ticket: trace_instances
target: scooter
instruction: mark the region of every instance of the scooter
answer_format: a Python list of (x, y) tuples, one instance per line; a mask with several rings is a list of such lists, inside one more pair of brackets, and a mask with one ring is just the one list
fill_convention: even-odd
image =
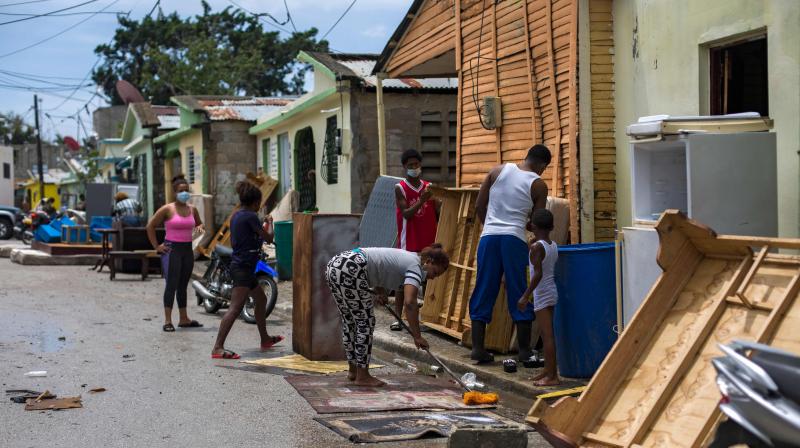
[(735, 341), (727, 345), (719, 345), (725, 356), (712, 359), (712, 364), (717, 372), (717, 384), (722, 395), (719, 408), (729, 418), (720, 424), (710, 447), (715, 448), (744, 444), (750, 447), (800, 447), (800, 361), (800, 357), (766, 345), (743, 341)]
[[(198, 305), (202, 305), (207, 313), (216, 314), (218, 310), (224, 306), (229, 306), (233, 287), (230, 269), (230, 263), (232, 251), (230, 247), (217, 244), (212, 253), (210, 262), (201, 280), (193, 280), (191, 284), (196, 293)], [(255, 272), (259, 287), (261, 287), (267, 299), (266, 310), (266, 316), (269, 316), (274, 309), (277, 299), (278, 293), (276, 281), (278, 274), (267, 262), (267, 256), (263, 251), (259, 251), (259, 260), (256, 265)], [(248, 297), (241, 314), (242, 319), (249, 323), (255, 323), (255, 303), (252, 297)]]
[(34, 237), (34, 233), (39, 226), (50, 223), (51, 219), (47, 213), (43, 211), (31, 211), (27, 216), (23, 213), (18, 213), (14, 227), (14, 234), (16, 238), (20, 240), (25, 244), (30, 245)]

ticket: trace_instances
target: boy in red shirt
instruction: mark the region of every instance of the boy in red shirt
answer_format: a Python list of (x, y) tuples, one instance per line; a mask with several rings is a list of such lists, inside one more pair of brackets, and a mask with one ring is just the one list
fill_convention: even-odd
[[(398, 248), (417, 253), (434, 243), (437, 230), (437, 214), (438, 202), (432, 199), (432, 193), (429, 187), (431, 183), (421, 179), (421, 155), (416, 149), (408, 149), (401, 155), (401, 160), (405, 173), (405, 179), (399, 182), (395, 187), (396, 205), (396, 215), (398, 231), (396, 242)], [(395, 308), (399, 316), (402, 311), (402, 300), (395, 299)], [(393, 331), (398, 331), (402, 329), (398, 321), (390, 326)]]

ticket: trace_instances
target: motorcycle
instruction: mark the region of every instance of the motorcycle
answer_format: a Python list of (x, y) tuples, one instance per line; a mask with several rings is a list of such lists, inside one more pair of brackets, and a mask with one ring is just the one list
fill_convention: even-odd
[(735, 341), (727, 345), (719, 345), (725, 356), (712, 359), (712, 364), (717, 373), (717, 384), (722, 395), (719, 408), (729, 418), (720, 424), (710, 447), (715, 448), (744, 444), (750, 447), (800, 447), (800, 387), (800, 357), (766, 345), (743, 341)]
[(43, 211), (31, 211), (27, 215), (21, 212), (17, 214), (14, 229), (14, 234), (16, 238), (20, 240), (25, 244), (30, 245), (34, 237), (34, 233), (39, 226), (50, 223), (51, 219), (47, 213)]
[[(194, 280), (191, 284), (196, 293), (198, 305), (202, 305), (206, 312), (210, 314), (216, 314), (218, 310), (224, 306), (229, 306), (233, 287), (230, 269), (230, 261), (233, 249), (217, 244), (211, 255), (211, 259), (201, 280)], [(261, 249), (255, 271), (259, 287), (263, 290), (267, 299), (266, 310), (266, 316), (270, 315), (275, 306), (278, 294), (276, 280), (278, 273), (267, 263), (267, 256)], [(248, 297), (241, 314), (242, 319), (249, 323), (255, 323), (255, 303), (252, 297)]]

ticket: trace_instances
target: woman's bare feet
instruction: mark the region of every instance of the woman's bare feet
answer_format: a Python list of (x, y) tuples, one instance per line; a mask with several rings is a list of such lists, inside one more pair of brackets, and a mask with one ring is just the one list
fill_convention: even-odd
[(354, 385), (358, 386), (367, 387), (381, 387), (385, 385), (385, 382), (377, 378), (370, 376), (367, 377), (357, 378), (354, 381)]
[(561, 384), (559, 379), (557, 378), (559, 377), (552, 377), (546, 376), (536, 381), (534, 381), (534, 385), (537, 386), (555, 386)]
[(547, 375), (547, 373), (546, 372), (542, 372), (538, 374), (531, 378), (532, 381), (537, 381), (542, 379), (546, 377)]

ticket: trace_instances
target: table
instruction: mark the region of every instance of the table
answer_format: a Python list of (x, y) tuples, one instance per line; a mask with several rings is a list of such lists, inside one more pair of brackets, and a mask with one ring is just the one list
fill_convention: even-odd
[(96, 270), (98, 273), (102, 271), (102, 266), (107, 265), (111, 269), (109, 262), (110, 258), (109, 256), (110, 248), (110, 244), (109, 237), (113, 235), (118, 235), (120, 231), (117, 229), (108, 228), (106, 229), (97, 229), (96, 231), (101, 234), (102, 240), (101, 258), (97, 262), (90, 270)]

